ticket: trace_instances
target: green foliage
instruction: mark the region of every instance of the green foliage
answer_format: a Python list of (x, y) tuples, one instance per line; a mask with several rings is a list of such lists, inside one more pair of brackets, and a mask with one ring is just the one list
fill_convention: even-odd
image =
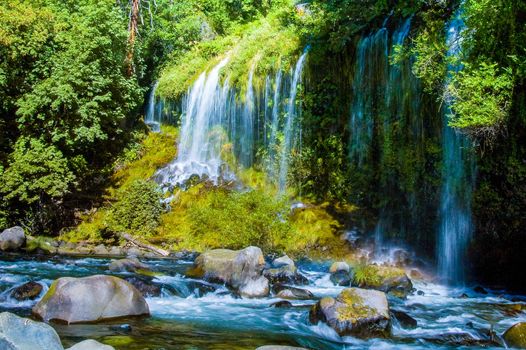
[(381, 284), (381, 279), (375, 266), (371, 265), (360, 264), (353, 268), (354, 276), (354, 283), (358, 285), (358, 286), (362, 285), (375, 286)]
[(128, 187), (117, 192), (118, 198), (117, 202), (112, 205), (109, 215), (110, 226), (114, 232), (131, 232), (144, 235), (151, 235), (153, 230), (157, 228), (163, 211), (162, 198), (162, 192), (156, 183), (152, 181), (138, 180), (129, 185)]
[(453, 113), (450, 117), (449, 125), (460, 129), (473, 136), (492, 140), (504, 123), (510, 107), (514, 84), (512, 74), (510, 70), (499, 71), (497, 64), (483, 63), (475, 68), (469, 65), (455, 75), (447, 88), (447, 93), (453, 102), (451, 106)]
[(50, 146), (37, 139), (32, 139), (20, 138), (17, 142), (13, 152), (9, 158), (9, 165), (5, 172), (1, 173), (0, 193), (2, 193), (5, 199), (9, 201), (18, 201), (25, 204), (31, 204), (38, 201), (45, 201), (49, 199), (56, 199), (64, 196), (75, 182), (76, 178), (72, 171), (67, 159), (63, 155), (61, 151), (54, 146)]

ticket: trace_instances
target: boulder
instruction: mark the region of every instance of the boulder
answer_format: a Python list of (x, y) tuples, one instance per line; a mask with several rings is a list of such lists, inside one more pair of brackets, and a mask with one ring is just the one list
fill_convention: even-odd
[(95, 322), (110, 319), (133, 316), (149, 315), (149, 308), (144, 298), (138, 290), (126, 281), (113, 276), (96, 275), (83, 278), (76, 278), (66, 277), (55, 280), (48, 291), (32, 310), (35, 315), (46, 321), (54, 320), (69, 323)]
[(294, 261), (286, 255), (282, 256), (282, 257), (275, 259), (272, 263), (270, 268), (264, 270), (263, 274), (272, 284), (277, 283), (299, 284), (303, 285), (308, 283), (307, 278), (302, 275), (298, 272), (296, 267)]
[(350, 272), (350, 266), (345, 262), (334, 262), (330, 267), (329, 272), (332, 274), (340, 271), (349, 272)]
[(299, 300), (307, 300), (314, 299), (314, 295), (310, 291), (285, 285), (279, 284), (275, 284), (277, 285), (273, 285), (272, 290), (276, 295), (276, 297), (284, 299)]
[(341, 336), (354, 336), (359, 338), (386, 337), (390, 335), (391, 325), (391, 321), (386, 294), (379, 291), (356, 288), (347, 288), (340, 293), (336, 298), (326, 297), (322, 299), (310, 309), (309, 319), (312, 324), (316, 324), (319, 322), (324, 322), (332, 328)]
[(126, 252), (127, 257), (131, 258), (135, 258), (143, 256), (143, 251), (137, 248), (133, 247), (131, 248), (129, 248)]
[(371, 265), (367, 265), (356, 268), (353, 280), (353, 284), (361, 288), (379, 290), (397, 297), (405, 298), (414, 289), (410, 279), (408, 278), (403, 269), (385, 266)]
[(116, 246), (112, 246), (109, 251), (109, 255), (114, 256), (119, 256), (123, 255), (123, 249), (122, 251), (121, 247)]
[(52, 327), (44, 323), (36, 322), (26, 318), (23, 318), (8, 312), (4, 312), (0, 314), (0, 349), (5, 350), (34, 350), (38, 349), (55, 350), (64, 350), (58, 335)]
[(244, 297), (262, 297), (268, 295), (269, 291), (269, 281), (262, 274), (265, 263), (261, 249), (256, 247), (249, 247), (242, 250), (236, 251), (224, 249), (219, 249), (213, 250), (203, 253), (196, 258), (193, 269), (188, 274), (194, 277), (201, 278), (211, 282), (223, 283)]
[(270, 307), (279, 308), (289, 308), (293, 306), (291, 302), (284, 300), (283, 300), (271, 304)]
[(128, 259), (113, 260), (110, 264), (108, 269), (112, 272), (130, 272), (150, 276), (154, 274), (149, 266), (140, 262), (139, 260), (127, 258)]
[(31, 281), (24, 284), (20, 286), (15, 288), (11, 293), (11, 297), (19, 301), (29, 300), (33, 300), (39, 296), (42, 291), (43, 287), (42, 285), (36, 282)]
[(26, 240), (25, 234), (23, 228), (18, 226), (16, 226), (11, 228), (3, 230), (0, 234), (0, 250), (5, 251), (14, 251), (20, 249), (25, 244)]
[(94, 340), (87, 340), (80, 342), (69, 348), (66, 350), (114, 350), (114, 347), (100, 343)]
[(511, 327), (503, 333), (503, 338), (505, 342), (508, 347), (523, 349), (526, 349), (526, 322), (517, 323)]

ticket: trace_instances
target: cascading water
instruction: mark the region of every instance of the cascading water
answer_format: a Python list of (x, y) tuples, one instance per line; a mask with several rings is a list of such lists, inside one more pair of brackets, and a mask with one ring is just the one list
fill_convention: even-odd
[[(404, 172), (396, 171), (392, 164), (404, 164), (410, 156), (424, 158), (423, 117), (421, 98), (422, 93), (417, 79), (411, 71), (411, 61), (407, 60), (394, 64), (390, 64), (390, 57), (399, 45), (403, 45), (409, 34), (412, 17), (401, 22), (391, 34), (386, 27), (387, 19), (382, 29), (361, 39), (357, 44), (353, 84), (353, 97), (351, 107), (350, 127), (351, 131), (350, 148), (350, 157), (357, 171), (363, 171), (364, 167), (370, 167), (374, 164), (375, 173), (379, 175), (377, 189), (383, 199), (379, 209), (379, 217), (373, 233), (378, 255), (385, 244), (386, 234), (393, 236), (389, 244), (403, 244), (410, 240), (408, 231), (418, 231), (419, 220), (418, 215), (414, 215), (417, 199), (415, 195), (417, 191), (416, 178), (408, 177)], [(413, 144), (415, 155), (405, 155), (395, 148), (398, 143)], [(373, 149), (378, 149), (380, 153), (374, 154)], [(405, 212), (401, 212), (401, 207), (407, 208)]]
[(301, 80), (303, 68), (307, 54), (307, 49), (301, 56), (297, 63), (294, 71), (288, 105), (287, 107), (286, 122), (284, 130), (284, 140), (281, 149), (281, 155), (279, 177), (279, 187), (280, 191), (284, 191), (287, 183), (287, 178), (289, 166), (291, 149), (292, 149), (293, 134), (297, 135), (299, 133), (298, 128), (301, 126), (297, 123), (298, 111), (296, 107), (296, 99), (298, 86)]
[(160, 111), (157, 110), (158, 103), (156, 106), (156, 99), (155, 95), (158, 84), (157, 81), (153, 86), (151, 90), (149, 95), (147, 109), (146, 108), (145, 124), (148, 125), (153, 132), (160, 132)]
[[(291, 152), (297, 147), (300, 126), (298, 120), (297, 95), (307, 54), (306, 50), (300, 57), (294, 69), (289, 75), (284, 75), (280, 69), (275, 75), (272, 101), (271, 77), (265, 79), (265, 90), (259, 91), (254, 85), (255, 64), (250, 68), (244, 97), (240, 98), (237, 90), (229, 85), (228, 78), (222, 85), (220, 79), (221, 70), (228, 64), (228, 58), (222, 61), (208, 73), (201, 74), (183, 99), (180, 140), (178, 144), (178, 156), (172, 163), (157, 172), (155, 179), (165, 187), (181, 186), (193, 175), (208, 179), (217, 184), (221, 179), (228, 180), (235, 179), (233, 174), (226, 165), (224, 157), (228, 151), (233, 154), (239, 166), (247, 168), (253, 165), (257, 150), (265, 149), (269, 159), (268, 171), (270, 178), (278, 184), (281, 190), (285, 190)], [(266, 101), (262, 105), (259, 101)]]
[[(438, 237), (438, 272), (445, 280), (451, 283), (461, 283), (464, 278), (465, 255), (467, 246), (472, 234), (471, 197), (473, 187), (474, 167), (474, 161), (472, 153), (473, 148), (469, 139), (452, 128), (448, 126), (448, 119), (451, 112), (450, 101), (447, 101), (442, 111), (443, 121), (442, 150), (443, 154), (443, 168), (440, 213), (440, 221)], [(448, 57), (459, 57), (461, 53), (462, 32), (464, 31), (465, 25), (462, 19), (462, 8), (460, 8), (448, 25), (447, 32)], [(459, 63), (449, 65), (448, 69), (450, 74), (458, 71), (463, 68)]]

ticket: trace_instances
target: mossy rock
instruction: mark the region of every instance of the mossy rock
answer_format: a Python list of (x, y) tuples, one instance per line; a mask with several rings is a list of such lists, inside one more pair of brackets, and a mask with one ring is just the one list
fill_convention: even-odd
[(511, 327), (503, 334), (503, 338), (505, 342), (508, 347), (523, 349), (526, 349), (526, 322), (521, 322), (516, 324)]
[(402, 298), (406, 297), (413, 289), (412, 281), (408, 278), (403, 269), (388, 266), (368, 265), (355, 267), (354, 274), (353, 284), (361, 288), (378, 290)]
[(343, 291), (335, 298), (326, 297), (320, 300), (311, 310), (309, 314), (309, 319), (311, 323), (325, 322), (341, 336), (353, 336), (364, 339), (376, 337), (380, 337), (384, 338), (390, 336), (391, 326), (391, 320), (389, 312), (389, 307), (385, 293), (378, 291), (355, 288), (348, 288)]

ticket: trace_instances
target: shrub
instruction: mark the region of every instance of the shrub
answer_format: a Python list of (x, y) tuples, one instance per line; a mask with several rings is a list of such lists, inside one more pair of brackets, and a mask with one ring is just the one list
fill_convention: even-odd
[(141, 180), (136, 180), (129, 187), (118, 192), (119, 200), (110, 208), (109, 219), (110, 225), (113, 231), (125, 231), (147, 235), (151, 235), (153, 230), (157, 228), (163, 211), (162, 194), (157, 184), (151, 181)]

